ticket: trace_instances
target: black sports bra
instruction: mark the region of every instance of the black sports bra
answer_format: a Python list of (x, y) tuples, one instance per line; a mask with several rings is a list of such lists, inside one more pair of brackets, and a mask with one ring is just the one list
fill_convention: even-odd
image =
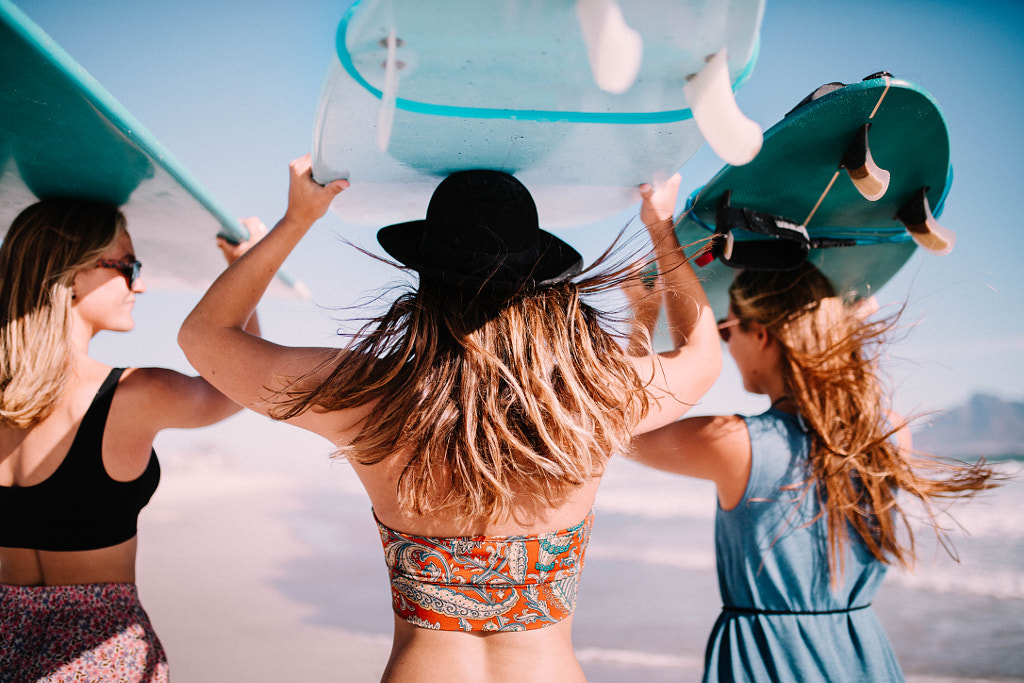
[(159, 483), (160, 469), (155, 450), (151, 454), (147, 468), (141, 476), (131, 482), (118, 482), (108, 475), (102, 462), (102, 441), (107, 418), (114, 393), (124, 369), (115, 367), (107, 376), (82, 420), (69, 451), (56, 471), (41, 483), (30, 486), (0, 486), (0, 547), (24, 548), (52, 551), (78, 551), (110, 547), (136, 536), (138, 514), (151, 498)]

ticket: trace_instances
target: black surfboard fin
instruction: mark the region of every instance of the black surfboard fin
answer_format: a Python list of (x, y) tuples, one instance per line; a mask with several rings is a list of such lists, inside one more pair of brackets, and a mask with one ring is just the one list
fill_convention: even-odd
[(904, 225), (916, 243), (923, 248), (936, 255), (943, 255), (948, 253), (953, 249), (956, 239), (955, 232), (940, 225), (931, 212), (927, 196), (928, 187), (922, 187), (899, 211), (896, 216)]
[(851, 180), (856, 188), (864, 198), (870, 201), (876, 201), (884, 195), (889, 186), (890, 174), (887, 170), (880, 168), (873, 160), (868, 143), (868, 131), (871, 127), (871, 123), (865, 123), (858, 131), (853, 141), (845, 153), (840, 166), (846, 170)]

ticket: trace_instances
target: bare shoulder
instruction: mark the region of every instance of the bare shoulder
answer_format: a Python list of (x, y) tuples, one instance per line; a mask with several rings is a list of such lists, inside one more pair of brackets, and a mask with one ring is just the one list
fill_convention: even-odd
[(188, 390), (189, 385), (199, 378), (166, 368), (152, 367), (126, 368), (118, 386), (118, 393), (136, 400), (148, 401), (172, 398), (175, 394)]
[(217, 390), (204, 379), (166, 368), (146, 367), (127, 369), (123, 374), (112, 409), (116, 413), (130, 414), (131, 419), (139, 421), (137, 429), (154, 433), (166, 428), (194, 428), (213, 424), (239, 411), (241, 407)]
[(736, 415), (718, 415), (686, 418), (634, 438), (631, 457), (647, 465), (661, 470), (709, 480), (721, 484), (743, 476), (743, 472), (749, 467), (750, 455), (749, 435), (744, 421)]

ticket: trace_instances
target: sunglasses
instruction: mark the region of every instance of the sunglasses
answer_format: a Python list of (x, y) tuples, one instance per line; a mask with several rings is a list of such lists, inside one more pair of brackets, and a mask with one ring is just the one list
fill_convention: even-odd
[(736, 318), (729, 320), (723, 318), (717, 321), (718, 334), (724, 343), (728, 343), (731, 337), (731, 328), (742, 323), (741, 319)]
[(99, 260), (95, 265), (96, 268), (104, 268), (117, 270), (124, 276), (128, 284), (129, 290), (133, 287), (140, 275), (142, 263), (136, 260)]

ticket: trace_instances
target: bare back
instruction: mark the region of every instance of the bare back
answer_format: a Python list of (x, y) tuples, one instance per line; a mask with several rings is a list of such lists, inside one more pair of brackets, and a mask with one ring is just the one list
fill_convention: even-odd
[[(83, 369), (82, 377), (73, 382), (51, 414), (36, 426), (25, 430), (4, 426), (0, 428), (0, 486), (30, 487), (44, 482), (54, 474), (64, 461), (86, 413), (109, 368), (96, 364)], [(0, 548), (0, 583), (23, 585), (55, 585), (116, 582), (134, 582), (137, 539), (133, 538), (115, 545), (92, 550), (70, 551), (45, 551), (22, 548)], [(148, 463), (155, 433), (135, 419), (130, 409), (133, 399), (131, 389), (115, 392), (102, 442), (103, 465), (108, 475), (116, 481), (132, 481), (142, 474)]]
[[(469, 632), (434, 630), (420, 627), (394, 615), (394, 640), (391, 655), (382, 679), (389, 682), (414, 681), (419, 682), (460, 680), (515, 681), (524, 680), (566, 683), (586, 680), (571, 647), (572, 616), (539, 630), (504, 632)], [(370, 496), (374, 514), (386, 526), (411, 535), (427, 537), (476, 537), (531, 536), (572, 526), (586, 518), (593, 506), (600, 479), (594, 479), (557, 507), (523, 506), (514, 519), (500, 520), (486, 519), (458, 520), (449, 515), (409, 516), (400, 512), (397, 482), (407, 456), (397, 454), (377, 465), (352, 465)]]

